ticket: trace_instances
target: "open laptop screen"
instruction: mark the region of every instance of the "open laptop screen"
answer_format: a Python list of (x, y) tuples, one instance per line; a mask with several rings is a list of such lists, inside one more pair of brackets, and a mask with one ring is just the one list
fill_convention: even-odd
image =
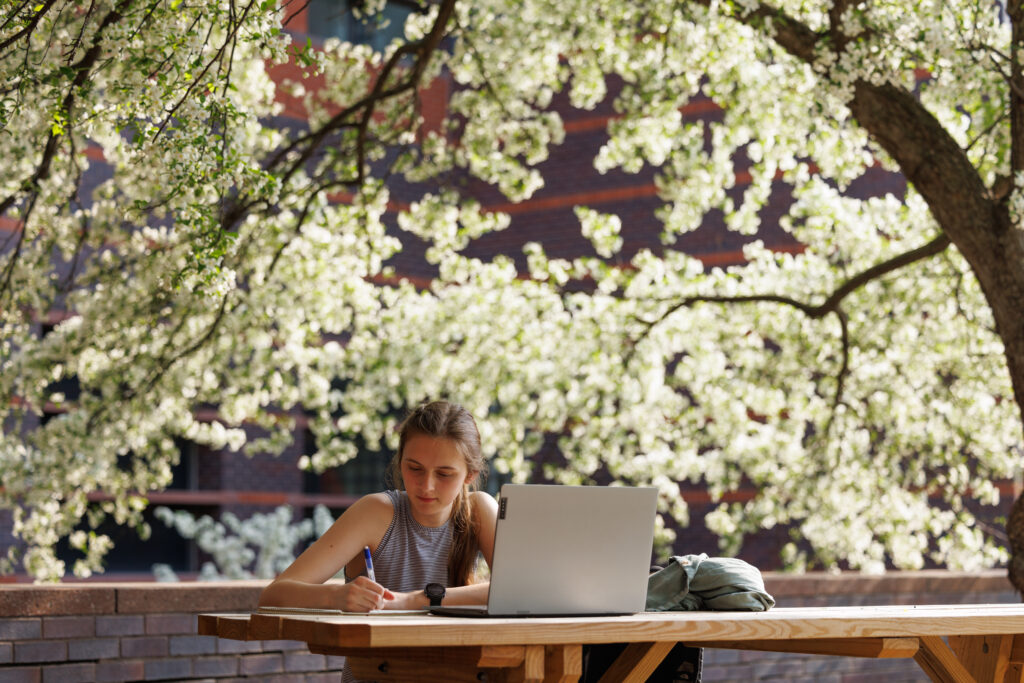
[[(648, 573), (651, 562), (656, 506), (656, 488), (505, 484), (501, 491), (487, 611), (488, 616), (623, 614), (642, 612), (645, 606)], [(460, 612), (441, 607), (432, 611), (449, 614)]]

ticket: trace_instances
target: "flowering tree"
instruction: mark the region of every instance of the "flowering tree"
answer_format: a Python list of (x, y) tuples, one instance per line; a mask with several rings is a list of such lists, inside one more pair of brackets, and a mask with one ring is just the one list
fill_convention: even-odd
[[(620, 481), (659, 486), (662, 511), (686, 523), (679, 481), (704, 482), (715, 497), (751, 481), (759, 493), (746, 504), (722, 504), (707, 520), (730, 551), (756, 530), (789, 523), (799, 540), (785, 550), (789, 564), (919, 567), (928, 558), (958, 568), (1004, 562), (1004, 541), (979, 527), (965, 502), (996, 503), (995, 481), (1018, 472), (1024, 399), (1024, 132), (1020, 3), (800, 2), (518, 0), (428, 3), (385, 54), (338, 42), (297, 50), (280, 29), (290, 10), (271, 2), (190, 3), (186, 0), (52, 0), (11, 5), (0, 30), (4, 170), (0, 198), (8, 235), (0, 263), (1, 387), (7, 426), (0, 449), (3, 504), (15, 509), (15, 530), (28, 544), (23, 565), (41, 579), (64, 573), (52, 546), (66, 534), (85, 552), (76, 573), (95, 570), (108, 542), (75, 526), (104, 516), (138, 523), (145, 492), (168, 484), (176, 434), (216, 447), (279, 450), (291, 436), (293, 408), (309, 411), (319, 450), (303, 464), (324, 469), (354, 456), (354, 440), (393, 448), (391, 409), (441, 395), (460, 401), (481, 418), (485, 448), (499, 467), (525, 477), (546, 435), (557, 435), (566, 463), (544, 472), (557, 482), (585, 482), (601, 469)], [(657, 168), (665, 248), (618, 259), (624, 227), (619, 217), (578, 206), (579, 224), (601, 258), (551, 259), (537, 243), (525, 246), (529, 272), (519, 273), (508, 258), (472, 259), (461, 253), (474, 238), (508, 226), (508, 216), (483, 211), (457, 180), (473, 176), (520, 202), (544, 184), (537, 167), (563, 138), (562, 121), (548, 106), (559, 91), (584, 110), (606, 99), (611, 75), (621, 81), (606, 143), (593, 161), (598, 170)], [(728, 229), (756, 237), (770, 188), (787, 183), (794, 199), (781, 225), (805, 247), (798, 255), (773, 253), (753, 240), (743, 266), (710, 271), (671, 245), (714, 211), (723, 211)], [(425, 241), (441, 276), (426, 290), (389, 280), (385, 263), (402, 245), (382, 224), (393, 176), (427, 189), (397, 216), (400, 229)], [(418, 91), (444, 68), (458, 84), (441, 131), (422, 130)], [(906, 195), (853, 200), (842, 191), (874, 164), (903, 173)], [(309, 118), (301, 130), (271, 125), (278, 87), (300, 98)], [(680, 110), (697, 97), (711, 98), (723, 111), (715, 121), (685, 121)], [(82, 391), (61, 416), (40, 423), (43, 408), (65, 403), (55, 387), (74, 376)], [(301, 81), (274, 83), (266, 68), (290, 58), (306, 72)], [(58, 308), (74, 312), (43, 337), (32, 332), (38, 317)], [(1015, 513), (1007, 529), (1014, 558), (1024, 558), (1023, 520)], [(197, 422), (192, 409), (207, 402), (219, 405), (219, 422)], [(243, 424), (260, 425), (267, 436), (246, 442)], [(87, 494), (100, 488), (113, 498), (91, 508)], [(741, 193), (732, 192), (738, 170), (752, 177)]]

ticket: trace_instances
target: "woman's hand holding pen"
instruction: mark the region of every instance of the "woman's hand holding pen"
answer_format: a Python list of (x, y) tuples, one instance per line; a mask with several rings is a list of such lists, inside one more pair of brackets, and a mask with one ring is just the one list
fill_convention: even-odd
[(344, 611), (353, 612), (366, 612), (377, 609), (384, 609), (386, 601), (391, 601), (395, 600), (395, 594), (365, 576), (360, 576), (350, 582), (338, 586), (338, 596), (340, 603), (338, 607)]

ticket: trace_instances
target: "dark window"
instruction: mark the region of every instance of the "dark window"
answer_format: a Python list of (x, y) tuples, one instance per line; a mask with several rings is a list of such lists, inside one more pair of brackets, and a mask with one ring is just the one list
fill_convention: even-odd
[(394, 38), (404, 36), (404, 24), (409, 15), (420, 10), (419, 3), (399, 0), (390, 0), (379, 14), (357, 17), (353, 11), (358, 9), (363, 3), (358, 0), (310, 0), (307, 11), (309, 35), (320, 38), (335, 37), (351, 43), (368, 45), (378, 51), (382, 51)]
[(172, 467), (173, 481), (169, 484), (168, 489), (183, 490), (198, 490), (199, 460), (198, 447), (195, 443), (182, 439), (176, 439), (175, 442), (179, 448), (180, 456), (178, 464)]
[[(105, 559), (104, 565), (107, 572), (149, 573), (156, 563), (168, 564), (176, 572), (198, 571), (197, 549), (193, 541), (183, 538), (178, 532), (154, 516), (153, 507), (148, 507), (143, 514), (151, 529), (151, 537), (147, 540), (142, 540), (134, 528), (119, 525), (109, 518), (100, 524), (95, 532), (108, 535), (115, 545)], [(66, 562), (69, 575), (75, 560), (81, 558), (81, 553), (70, 547), (66, 539), (61, 539), (57, 546), (57, 556)], [(214, 509), (201, 507), (191, 507), (187, 510), (196, 518), (206, 514), (216, 514)], [(83, 523), (79, 528), (88, 530), (88, 526)]]
[[(378, 492), (385, 489), (385, 474), (392, 455), (386, 451), (373, 451), (360, 445), (357, 456), (342, 466), (329, 469), (320, 474), (309, 471), (305, 473), (303, 486), (305, 493), (353, 495), (357, 496)], [(304, 435), (305, 441), (305, 455), (312, 455), (316, 450), (315, 440), (311, 431), (306, 430)]]
[[(51, 382), (46, 389), (47, 395), (51, 396), (56, 393), (63, 394), (63, 400), (67, 402), (75, 402), (79, 400), (80, 396), (80, 386), (77, 376), (64, 376), (59, 381)], [(54, 330), (57, 325), (49, 323), (43, 323), (40, 328), (40, 337), (44, 338)]]
[[(119, 525), (109, 518), (105, 519), (95, 531), (109, 536), (115, 545), (105, 559), (104, 565), (107, 572), (149, 572), (154, 563), (169, 564), (174, 571), (194, 571), (198, 569), (197, 548), (194, 542), (180, 536), (177, 531), (154, 516), (154, 505), (144, 511), (144, 519), (149, 524), (152, 536), (147, 540), (142, 540), (134, 528)], [(199, 446), (185, 439), (175, 439), (181, 453), (179, 462), (171, 468), (173, 478), (167, 490), (197, 490)], [(58, 557), (66, 562), (68, 571), (72, 568), (74, 561), (82, 556), (78, 551), (71, 548), (66, 539), (62, 539), (57, 546)], [(205, 514), (216, 516), (216, 510), (210, 508), (189, 506), (187, 510), (197, 518)], [(118, 456), (118, 468), (125, 469), (131, 468), (133, 453)], [(77, 528), (89, 531), (88, 526), (84, 521)]]

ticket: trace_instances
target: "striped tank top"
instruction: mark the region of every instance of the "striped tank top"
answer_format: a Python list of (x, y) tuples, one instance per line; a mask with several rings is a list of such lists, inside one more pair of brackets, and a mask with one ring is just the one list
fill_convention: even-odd
[(413, 518), (408, 497), (406, 491), (386, 491), (394, 509), (392, 522), (379, 543), (372, 556), (377, 582), (390, 590), (405, 592), (422, 590), (428, 583), (438, 583), (447, 586), (447, 564), (452, 541), (452, 530), (451, 519), (439, 527), (427, 527), (420, 524)]
[[(406, 491), (385, 491), (394, 508), (394, 515), (390, 525), (372, 555), (376, 581), (389, 590), (404, 592), (421, 591), (429, 582), (448, 586), (447, 567), (449, 554), (452, 543), (452, 526), (450, 518), (444, 525), (434, 528), (421, 525), (413, 518), (408, 497)], [(357, 683), (346, 664), (342, 673), (342, 683)]]

